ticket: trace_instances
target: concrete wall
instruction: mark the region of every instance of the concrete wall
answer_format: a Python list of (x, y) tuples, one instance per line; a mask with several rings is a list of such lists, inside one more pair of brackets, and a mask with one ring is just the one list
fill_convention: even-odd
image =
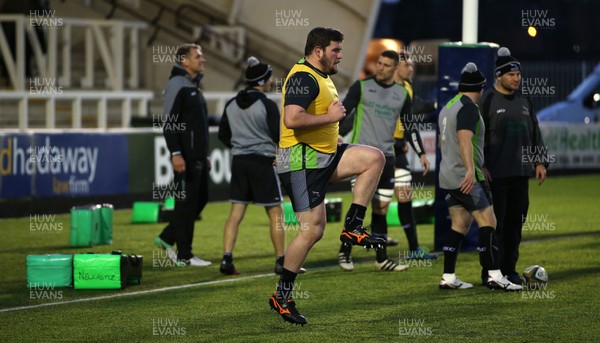
[[(173, 10), (184, 4), (190, 4), (202, 10), (205, 15), (197, 15), (197, 25), (232, 25), (245, 27), (247, 35), (247, 56), (253, 55), (273, 66), (275, 79), (283, 80), (291, 66), (302, 57), (307, 33), (316, 26), (329, 26), (338, 29), (344, 33), (343, 60), (339, 66), (339, 73), (332, 78), (341, 93), (346, 92), (347, 88), (358, 76), (358, 72), (362, 67), (365, 53), (379, 7), (379, 0), (308, 0), (304, 1), (284, 0), (160, 0), (162, 5)], [(140, 68), (141, 88), (153, 90), (156, 96), (150, 107), (152, 113), (161, 111), (161, 94), (170, 72), (173, 63), (156, 63), (153, 49), (157, 46), (167, 47), (172, 49), (183, 43), (191, 42), (193, 38), (191, 33), (180, 30), (180, 34), (189, 39), (173, 36), (161, 31), (153, 42), (148, 44), (154, 28), (150, 27), (140, 33)], [(245, 70), (244, 60), (234, 64), (202, 44), (207, 58), (205, 77), (203, 83), (204, 91), (234, 91)], [(51, 4), (59, 17), (91, 18), (102, 19), (110, 12), (111, 6), (103, 0), (92, 1), (90, 7), (85, 6), (83, 2), (71, 1), (65, 2), (55, 1)], [(148, 21), (157, 15), (158, 7), (148, 2), (133, 0), (122, 0), (118, 2), (141, 15)], [(161, 24), (177, 30), (174, 24), (176, 19), (172, 12), (165, 11), (160, 20)], [(118, 9), (112, 18), (135, 21), (141, 20)], [(188, 11), (185, 16), (194, 16), (194, 12)]]

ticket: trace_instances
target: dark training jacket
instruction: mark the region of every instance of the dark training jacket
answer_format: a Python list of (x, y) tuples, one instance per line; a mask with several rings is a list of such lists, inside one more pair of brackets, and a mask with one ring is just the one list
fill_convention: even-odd
[(187, 164), (193, 164), (197, 161), (205, 161), (208, 151), (208, 137), (207, 106), (202, 93), (199, 88), (199, 83), (203, 75), (199, 74), (194, 80), (181, 66), (174, 66), (165, 90), (163, 94), (164, 104), (164, 119), (163, 133), (169, 150), (172, 155), (181, 154)]
[(548, 155), (540, 132), (539, 125), (530, 100), (522, 96), (517, 92), (511, 95), (505, 95), (492, 88), (486, 92), (479, 102), (482, 116), (486, 126), (484, 151), (485, 159), (485, 166), (491, 174), (492, 179), (505, 177), (520, 176), (528, 177), (532, 175), (534, 167), (538, 164), (548, 165)]

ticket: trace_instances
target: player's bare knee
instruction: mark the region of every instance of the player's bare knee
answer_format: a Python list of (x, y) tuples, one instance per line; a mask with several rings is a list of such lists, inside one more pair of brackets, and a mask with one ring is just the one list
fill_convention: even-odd
[(301, 229), (301, 234), (305, 241), (306, 241), (311, 244), (314, 244), (320, 240), (323, 236), (323, 234), (324, 230), (322, 229), (313, 227), (305, 230), (302, 224), (301, 223), (300, 231)]
[(368, 155), (368, 159), (364, 162), (369, 164), (370, 168), (372, 168), (380, 170), (384, 168), (385, 162), (385, 157), (383, 153), (380, 149), (370, 147)]

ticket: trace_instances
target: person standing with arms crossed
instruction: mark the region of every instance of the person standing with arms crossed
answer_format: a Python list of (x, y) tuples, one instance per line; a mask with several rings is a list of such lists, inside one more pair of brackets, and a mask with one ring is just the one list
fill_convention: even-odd
[(262, 63), (255, 57), (249, 57), (244, 79), (248, 86), (227, 103), (219, 125), (218, 137), (232, 152), (232, 158), (230, 190), (231, 211), (224, 227), (224, 253), (219, 272), (228, 275), (238, 275), (239, 271), (234, 266), (232, 253), (240, 225), (248, 205), (252, 203), (265, 207), (270, 223), (270, 235), (275, 251), (276, 260), (275, 273), (282, 274), (285, 244), (285, 233), (283, 225), (283, 211), (281, 205), (283, 198), (274, 164), (280, 131), (279, 125), (280, 115), (276, 104), (264, 94), (270, 90), (272, 83), (272, 69), (270, 65)]
[(342, 242), (369, 247), (379, 247), (385, 245), (385, 240), (369, 235), (363, 226), (366, 208), (372, 197), (379, 180), (385, 160), (383, 154), (377, 148), (361, 145), (338, 144), (339, 122), (346, 114), (330, 75), (337, 73), (342, 56), (342, 42), (345, 36), (339, 31), (332, 28), (316, 27), (309, 32), (304, 51), (305, 57), (293, 66), (284, 82), (280, 141), (278, 155), (278, 171), (281, 182), (290, 198), (300, 226), (300, 232), (289, 245), (285, 255), (284, 268), (274, 293), (269, 300), (269, 304), (284, 320), (293, 324), (302, 325), (307, 324), (307, 319), (299, 313), (292, 297), (295, 279), (312, 246), (322, 238), (326, 223), (326, 217), (324, 201), (328, 184), (357, 175), (352, 204), (348, 211), (340, 238)]
[(489, 272), (487, 286), (492, 289), (497, 288), (509, 291), (521, 291), (523, 286), (511, 282), (500, 272), (495, 231), (496, 223), (489, 186), (485, 180), (483, 172), (483, 150), (485, 126), (476, 104), (482, 94), (486, 79), (474, 63), (468, 62), (462, 71), (457, 95), (448, 102), (440, 112), (438, 122), (440, 133), (441, 159), (439, 175), (439, 186), (447, 193), (446, 199), (451, 221), (451, 227), (447, 234), (443, 245), (444, 257), (444, 271), (439, 285), (439, 289), (468, 289), (474, 286), (470, 283), (465, 282), (456, 277), (455, 266), (460, 246), (463, 239), (468, 232), (474, 218), (480, 228), (478, 248), (481, 266)]
[[(498, 237), (500, 266), (502, 273), (507, 275), (510, 281), (522, 285), (523, 281), (516, 269), (519, 253), (522, 229), (527, 216), (529, 204), (529, 179), (534, 169), (539, 186), (545, 181), (547, 158), (539, 125), (530, 100), (522, 96), (518, 90), (521, 82), (521, 67), (519, 62), (512, 56), (507, 48), (503, 47), (498, 50), (495, 72), (496, 80), (495, 86), (484, 94), (480, 101), (482, 116), (486, 126), (485, 137), (485, 158), (484, 173), (489, 184), (494, 201), (494, 211), (498, 222), (496, 231)], [(482, 282), (486, 283), (487, 274), (484, 268), (482, 272)]]
[[(170, 222), (155, 240), (155, 245), (166, 251), (168, 256), (180, 266), (195, 266), (199, 267), (210, 266), (211, 262), (198, 258), (192, 254), (192, 245), (195, 220), (208, 201), (208, 173), (210, 169), (210, 162), (208, 158), (208, 127), (206, 102), (199, 87), (199, 83), (203, 76), (205, 59), (200, 46), (195, 44), (184, 44), (177, 49), (177, 56), (178, 65), (173, 67), (169, 81), (163, 94), (166, 120), (163, 131), (167, 146), (172, 158), (175, 184), (179, 186), (180, 199), (176, 199), (174, 213)], [(173, 247), (177, 243), (177, 255)]]
[[(388, 230), (386, 216), (394, 191), (394, 165), (395, 161), (394, 150), (394, 133), (395, 125), (403, 116), (403, 123), (412, 122), (411, 100), (405, 88), (393, 80), (399, 61), (398, 53), (392, 50), (386, 50), (381, 53), (376, 65), (376, 75), (355, 82), (350, 88), (342, 104), (350, 114), (340, 123), (340, 135), (344, 136), (353, 130), (351, 142), (372, 146), (381, 150), (385, 154), (386, 161), (382, 175), (372, 200), (372, 229), (373, 235), (387, 240), (387, 234)], [(405, 127), (410, 144), (419, 156), (426, 174), (429, 168), (429, 164), (418, 131), (413, 127)], [(388, 258), (386, 246), (376, 251), (376, 268), (382, 271), (403, 271), (407, 269), (407, 265), (399, 264)], [(354, 270), (351, 258), (352, 245), (342, 243), (338, 257), (338, 262), (341, 268), (348, 271)], [(355, 179), (351, 180), (354, 186)]]

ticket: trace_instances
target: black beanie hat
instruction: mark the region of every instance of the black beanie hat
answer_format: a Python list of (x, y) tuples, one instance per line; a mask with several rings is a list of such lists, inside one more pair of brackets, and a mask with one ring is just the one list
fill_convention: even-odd
[(499, 77), (506, 73), (513, 71), (521, 71), (521, 67), (519, 62), (513, 57), (512, 57), (509, 49), (505, 47), (501, 47), (497, 52), (498, 56), (496, 63), (495, 73), (496, 77)]
[(473, 62), (468, 62), (463, 69), (461, 73), (461, 78), (458, 87), (458, 92), (479, 92), (484, 88), (486, 80), (485, 77)]
[(263, 85), (266, 80), (268, 80), (272, 73), (272, 68), (267, 64), (261, 63), (256, 57), (252, 56), (247, 59), (248, 66), (245, 73), (245, 79), (246, 83), (250, 86), (254, 86)]

